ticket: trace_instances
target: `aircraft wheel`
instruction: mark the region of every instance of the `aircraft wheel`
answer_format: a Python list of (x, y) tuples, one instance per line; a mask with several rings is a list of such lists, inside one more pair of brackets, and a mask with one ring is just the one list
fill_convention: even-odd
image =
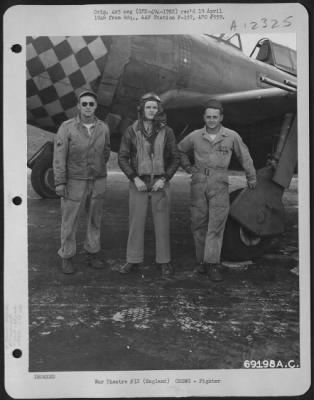
[(31, 178), (31, 182), (33, 187), (37, 194), (44, 198), (48, 198), (53, 199), (58, 197), (55, 192), (53, 170), (50, 157), (39, 157), (35, 162), (32, 169)]
[[(243, 227), (229, 215), (226, 225), (224, 235), (222, 251), (222, 259), (228, 261), (244, 261), (253, 259), (262, 256), (269, 244), (270, 244), (271, 238), (264, 238), (257, 236)], [(230, 193), (230, 205), (232, 203), (242, 190), (240, 189)]]

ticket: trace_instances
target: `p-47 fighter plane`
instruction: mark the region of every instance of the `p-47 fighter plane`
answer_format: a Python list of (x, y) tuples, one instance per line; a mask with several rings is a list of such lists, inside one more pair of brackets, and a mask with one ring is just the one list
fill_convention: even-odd
[[(296, 74), (296, 51), (263, 38), (258, 42), (250, 57), (243, 53), (240, 35), (205, 35), (100, 36), (66, 37), (27, 37), (27, 111), (28, 123), (55, 133), (63, 121), (74, 116), (77, 111), (77, 95), (84, 89), (91, 89), (97, 93), (99, 102), (98, 117), (106, 121), (110, 128), (113, 151), (117, 151), (123, 130), (137, 118), (136, 106), (141, 95), (150, 91), (158, 93), (162, 99), (168, 116), (168, 123), (175, 131), (178, 141), (195, 128), (202, 126), (202, 108), (210, 98), (217, 98), (223, 103), (225, 111), (224, 125), (239, 132), (248, 146), (258, 172), (258, 184), (255, 190), (242, 190), (231, 193), (230, 217), (226, 227), (222, 254), (228, 254), (228, 259), (248, 259), (260, 255), (272, 236), (282, 233), (284, 229), (284, 208), (282, 202), (283, 192), (289, 185), (297, 165)], [(28, 160), (28, 167), (32, 169), (31, 180), (35, 191), (43, 197), (55, 198), (52, 168), (53, 142), (48, 142)], [(230, 166), (235, 169), (240, 166), (234, 163)]]

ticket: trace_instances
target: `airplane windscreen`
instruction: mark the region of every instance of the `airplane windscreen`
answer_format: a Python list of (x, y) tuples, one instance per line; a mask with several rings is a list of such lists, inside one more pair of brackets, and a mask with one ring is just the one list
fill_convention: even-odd
[(276, 65), (280, 68), (287, 70), (289, 72), (293, 73), (297, 71), (297, 67), (296, 52), (289, 48), (284, 46), (279, 45), (275, 43), (272, 43), (274, 60), (275, 64)]

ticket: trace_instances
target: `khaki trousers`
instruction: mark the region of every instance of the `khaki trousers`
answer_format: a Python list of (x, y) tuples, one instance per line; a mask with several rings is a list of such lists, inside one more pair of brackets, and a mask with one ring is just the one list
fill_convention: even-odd
[(191, 226), (194, 239), (197, 262), (214, 263), (220, 263), (220, 258), (224, 231), (230, 207), (229, 202), (228, 180), (218, 181), (215, 176), (209, 177), (199, 173), (192, 176), (191, 193)]
[(129, 200), (129, 232), (127, 246), (127, 262), (132, 263), (141, 263), (144, 259), (144, 234), (149, 198), (151, 199), (152, 214), (154, 223), (155, 239), (156, 263), (167, 263), (171, 261), (170, 248), (170, 188), (169, 183), (165, 183), (165, 187), (162, 191), (154, 192), (139, 192), (134, 184), (130, 181)]
[(61, 246), (58, 252), (61, 258), (72, 258), (76, 253), (76, 235), (80, 216), (84, 207), (87, 214), (87, 225), (86, 236), (84, 244), (84, 249), (90, 253), (96, 253), (100, 251), (100, 232), (106, 186), (106, 177), (93, 180), (83, 180), (69, 179), (66, 186), (66, 192), (65, 197), (61, 198), (61, 212), (62, 216), (61, 227)]

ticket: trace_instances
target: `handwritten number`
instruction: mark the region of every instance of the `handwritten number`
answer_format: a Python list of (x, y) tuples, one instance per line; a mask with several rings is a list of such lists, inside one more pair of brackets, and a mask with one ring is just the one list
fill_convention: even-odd
[(251, 22), (250, 22), (252, 26), (251, 29), (253, 30), (257, 29), (257, 24), (258, 26), (257, 22), (253, 21)]
[(284, 22), (284, 26), (283, 24), (284, 27), (288, 27), (292, 25), (292, 22), (289, 20), (293, 17), (292, 16), (288, 16), (290, 17), (285, 18), (283, 22)]
[(262, 28), (267, 28), (267, 18), (263, 18), (261, 19), (264, 24), (263, 24)]
[[(251, 26), (251, 30), (255, 30), (259, 28), (265, 29), (270, 27), (273, 29), (281, 27), (289, 27), (293, 24), (292, 20), (293, 16), (288, 16), (281, 22), (280, 23), (278, 19), (271, 19), (271, 21), (270, 21), (265, 17), (261, 18), (261, 26), (259, 26), (258, 22), (254, 21), (249, 22)], [(233, 19), (232, 24), (230, 30), (236, 30), (237, 28), (237, 21)], [(246, 28), (246, 24), (244, 24), (245, 29)]]

